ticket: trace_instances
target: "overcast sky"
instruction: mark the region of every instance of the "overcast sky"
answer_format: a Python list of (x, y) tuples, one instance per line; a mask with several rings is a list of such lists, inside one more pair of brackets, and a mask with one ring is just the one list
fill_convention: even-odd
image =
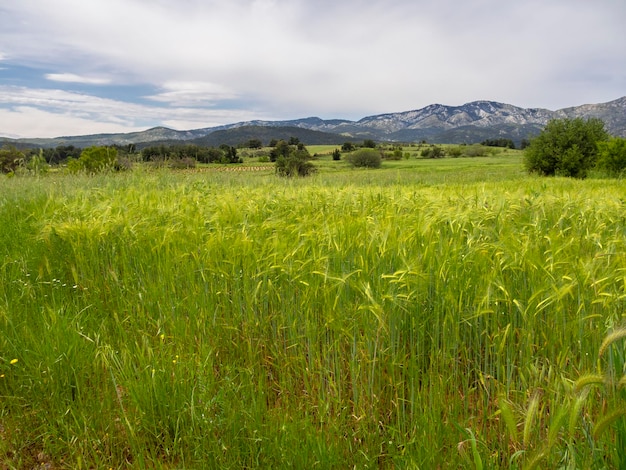
[(0, 136), (41, 137), (141, 130), (160, 125), (181, 130), (207, 127), (254, 119), (274, 120), (307, 117), (358, 119), (369, 115), (418, 109), (434, 103), (458, 105), (477, 100), (493, 100), (524, 107), (556, 109), (588, 103), (608, 102), (626, 95), (626, 0), (105, 0), (0, 0)]

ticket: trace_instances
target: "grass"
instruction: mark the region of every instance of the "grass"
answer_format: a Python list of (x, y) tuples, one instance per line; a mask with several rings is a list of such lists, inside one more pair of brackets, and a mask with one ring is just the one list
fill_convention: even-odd
[(349, 170), (340, 162), (320, 160), (321, 171), (311, 179), (281, 180), (270, 172), (140, 172), (90, 177), (53, 174), (40, 178), (2, 178), (0, 189), (0, 329), (0, 466), (24, 469), (46, 464), (63, 468), (198, 468), (207, 467), (508, 468), (573, 466), (595, 468), (620, 465), (624, 435), (622, 389), (617, 386), (624, 364), (621, 325), (626, 299), (626, 250), (625, 189), (621, 181), (530, 178), (522, 174), (517, 154), (481, 158), (384, 162), (382, 170)]

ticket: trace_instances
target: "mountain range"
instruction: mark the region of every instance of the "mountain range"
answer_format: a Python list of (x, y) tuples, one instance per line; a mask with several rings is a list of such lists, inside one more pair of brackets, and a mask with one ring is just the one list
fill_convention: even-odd
[(599, 118), (603, 120), (609, 133), (615, 136), (626, 137), (626, 96), (610, 102), (570, 107), (555, 111), (539, 108), (524, 108), (492, 101), (475, 101), (459, 106), (433, 104), (417, 110), (368, 116), (356, 121), (338, 119), (326, 120), (315, 117), (283, 121), (248, 121), (214, 127), (181, 131), (161, 127), (157, 127), (140, 132), (33, 139), (1, 139), (5, 143), (19, 147), (55, 147), (61, 145), (73, 145), (77, 147), (86, 147), (94, 145), (125, 145), (134, 144), (141, 147), (155, 144), (194, 143), (199, 145), (216, 146), (223, 144), (238, 145), (253, 139), (259, 139), (265, 144), (274, 139), (286, 139), (296, 137), (305, 144), (339, 144), (349, 141), (360, 141), (367, 139), (385, 142), (474, 143), (496, 138), (511, 139), (517, 144), (540, 133), (549, 120), (557, 118)]

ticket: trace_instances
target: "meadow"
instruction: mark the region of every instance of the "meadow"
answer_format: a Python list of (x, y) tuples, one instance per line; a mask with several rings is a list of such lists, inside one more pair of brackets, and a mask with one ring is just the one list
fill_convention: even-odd
[(530, 177), (523, 173), (519, 152), (480, 158), (386, 161), (380, 170), (353, 170), (324, 156), (314, 177), (281, 180), (270, 170), (253, 172), (142, 170), (93, 176), (54, 174), (0, 179), (0, 468), (560, 468), (624, 468), (626, 443), (623, 319), (626, 302), (626, 187), (621, 180)]

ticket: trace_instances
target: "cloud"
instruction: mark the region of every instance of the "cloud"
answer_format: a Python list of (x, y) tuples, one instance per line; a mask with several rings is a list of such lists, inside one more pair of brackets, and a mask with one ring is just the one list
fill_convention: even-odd
[(171, 81), (163, 84), (161, 87), (164, 91), (155, 95), (147, 96), (146, 98), (156, 101), (176, 106), (210, 106), (219, 101), (230, 100), (237, 98), (236, 94), (225, 86), (208, 82), (187, 82)]
[(523, 106), (556, 109), (583, 103), (608, 101), (623, 95), (626, 88), (626, 52), (621, 41), (626, 2), (611, 0), (529, 0), (522, 2), (440, 0), (436, 2), (419, 0), (151, 0), (32, 0), (3, 3), (0, 7), (0, 60), (34, 69), (68, 93), (81, 85), (91, 85), (90, 92), (112, 98), (115, 86), (124, 85), (144, 90), (128, 103), (99, 101), (93, 96), (83, 101), (75, 96), (60, 97), (57, 91), (35, 91), (24, 106), (51, 106), (46, 100), (56, 101), (60, 114), (82, 106), (110, 111), (87, 111), (106, 120), (106, 112), (132, 123), (151, 122), (199, 123), (242, 116), (244, 121), (261, 115), (279, 119), (314, 115), (354, 119), (373, 114), (414, 109), (433, 103), (459, 104), (478, 99), (489, 99)]
[[(207, 109), (194, 107), (182, 107), (150, 106), (103, 98), (91, 95), (61, 90), (37, 89), (0, 85), (0, 122), (11, 123), (12, 127), (22, 131), (10, 133), (24, 137), (55, 137), (59, 135), (99, 133), (108, 132), (129, 132), (162, 125), (181, 130), (184, 129), (210, 127), (226, 123), (242, 121), (248, 119), (268, 119), (268, 115), (242, 110)], [(63, 131), (65, 124), (67, 130)]]
[(104, 78), (86, 77), (71, 73), (48, 73), (50, 74), (45, 74), (45, 78), (52, 81), (62, 82), (69, 83), (78, 83), (94, 85), (105, 85), (111, 83), (111, 79)]
[(21, 131), (19, 135), (4, 133), (4, 137), (38, 137), (42, 138), (72, 135), (83, 135), (101, 133), (129, 132), (135, 130), (142, 130), (142, 128), (130, 126), (126, 123), (116, 123), (108, 121), (101, 121), (90, 115), (83, 117), (70, 113), (51, 112), (30, 106), (18, 106), (10, 109), (0, 108), (0, 122), (11, 122), (15, 129), (28, 129), (27, 133)]

